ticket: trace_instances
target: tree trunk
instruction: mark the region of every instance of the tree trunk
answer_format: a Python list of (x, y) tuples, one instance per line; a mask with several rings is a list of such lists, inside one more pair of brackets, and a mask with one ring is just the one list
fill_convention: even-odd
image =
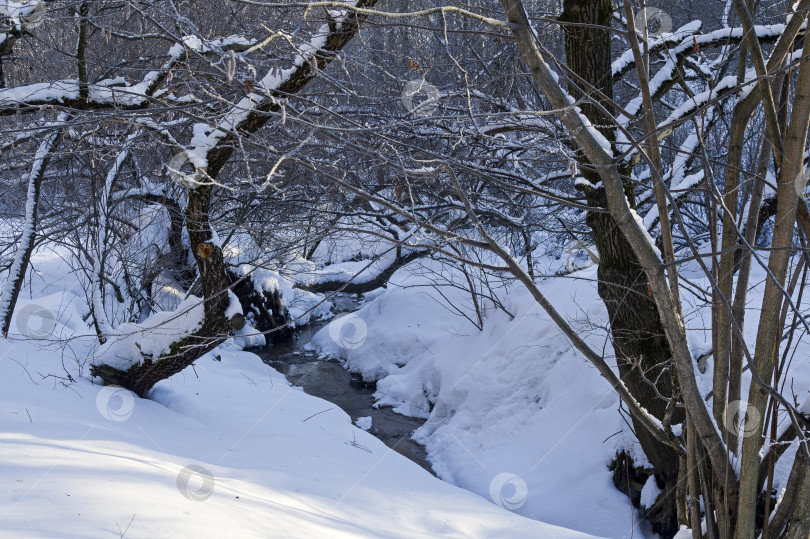
[(796, 474), (798, 486), (795, 495), (793, 509), (791, 512), (791, 517), (786, 537), (788, 539), (807, 539), (810, 535), (810, 472), (808, 472), (808, 464), (802, 452), (798, 451), (796, 457), (797, 466), (801, 467), (801, 471), (793, 472)]
[(154, 359), (148, 358), (124, 371), (104, 364), (91, 366), (90, 374), (101, 378), (105, 383), (119, 385), (132, 391), (143, 398), (156, 383), (182, 371), (200, 357), (220, 344), (232, 332), (231, 321), (226, 318), (225, 313), (230, 303), (228, 292), (229, 284), (221, 248), (211, 241), (213, 236), (208, 218), (211, 202), (213, 185), (205, 185), (189, 191), (189, 199), (186, 211), (186, 222), (191, 248), (198, 267), (204, 299), (204, 322), (198, 330), (172, 344), (170, 351)]
[[(656, 391), (668, 399), (674, 394), (670, 369), (671, 354), (656, 305), (651, 296), (646, 277), (633, 250), (611, 215), (604, 212), (590, 212), (587, 218), (600, 256), (598, 271), (598, 291), (608, 311), (613, 345), (621, 378), (635, 398), (654, 416), (662, 421), (668, 412), (668, 400), (657, 395)], [(570, 68), (582, 80), (570, 89), (576, 99), (586, 92), (592, 98), (581, 105), (582, 112), (610, 141), (615, 138), (610, 126), (614, 123), (599, 104), (611, 111), (608, 100), (612, 98), (610, 20), (613, 9), (609, 0), (565, 0), (563, 13), (560, 19), (564, 24), (567, 60)], [(634, 429), (644, 451), (653, 466), (662, 493), (654, 506), (646, 512), (655, 532), (671, 537), (678, 529), (675, 494), (678, 477), (678, 457), (673, 449), (657, 441), (634, 418)], [(607, 205), (604, 188), (585, 188), (589, 204), (604, 209)], [(581, 174), (594, 185), (600, 181), (599, 175), (584, 162)], [(672, 423), (681, 423), (684, 418), (681, 410), (674, 410), (671, 416)], [(634, 205), (631, 188), (627, 188), (628, 199)]]
[(300, 287), (308, 291), (316, 293), (326, 293), (337, 291), (353, 294), (362, 294), (384, 286), (395, 272), (409, 263), (413, 261), (424, 257), (428, 255), (429, 251), (414, 251), (403, 256), (398, 257), (391, 263), (392, 264), (371, 280), (360, 283), (341, 281), (328, 281)]
[(50, 155), (58, 144), (59, 132), (55, 131), (48, 135), (40, 145), (29, 176), (24, 223), (21, 239), (10, 270), (7, 282), (0, 295), (0, 321), (2, 325), (0, 329), (3, 339), (7, 337), (14, 308), (24, 281), (31, 255), (35, 244), (38, 208), (42, 181), (47, 168)]
[[(783, 288), (785, 283), (792, 249), (799, 197), (794, 183), (802, 171), (810, 118), (810, 59), (806, 56), (801, 60), (790, 121), (783, 145), (781, 139), (771, 140), (772, 146), (784, 148), (782, 168), (779, 172), (777, 192), (777, 209), (768, 267), (772, 277), (766, 280), (754, 356), (753, 375), (757, 375), (766, 383), (770, 383), (774, 370), (773, 359), (778, 351), (781, 337), (780, 314), (783, 298)], [(740, 493), (737, 512), (738, 526), (735, 535), (738, 539), (752, 539), (756, 534), (755, 512), (758, 496), (758, 471), (761, 459), (763, 425), (760, 420), (743, 439), (740, 463)], [(765, 417), (768, 395), (753, 378), (749, 390), (747, 413)]]
[[(245, 324), (242, 316), (229, 320), (224, 316), (229, 304), (228, 290), (231, 284), (224, 262), (221, 247), (212, 242), (213, 235), (209, 220), (214, 181), (189, 190), (186, 223), (192, 252), (196, 260), (204, 299), (204, 322), (198, 330), (172, 344), (170, 351), (156, 359), (147, 358), (125, 371), (103, 364), (91, 366), (90, 373), (101, 378), (105, 383), (120, 385), (143, 397), (158, 382), (183, 370), (204, 354), (216, 347), (237, 328)], [(301, 62), (283, 83), (274, 92), (278, 97), (296, 93), (336, 58), (336, 54), (355, 36), (367, 15), (351, 12), (341, 26), (332, 28), (320, 51), (306, 61)], [(215, 181), (235, 149), (234, 138), (248, 136), (260, 129), (272, 116), (266, 113), (278, 111), (281, 106), (275, 98), (267, 99), (253, 111), (243, 115), (243, 120), (235, 126), (230, 125), (228, 129), (234, 131), (207, 151), (207, 175)], [(360, 8), (374, 7), (378, 0), (359, 0), (355, 5)]]

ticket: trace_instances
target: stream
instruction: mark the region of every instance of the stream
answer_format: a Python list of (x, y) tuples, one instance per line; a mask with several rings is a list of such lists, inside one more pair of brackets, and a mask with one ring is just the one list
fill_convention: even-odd
[[(372, 426), (368, 431), (384, 442), (387, 446), (418, 464), (433, 474), (424, 447), (410, 438), (413, 431), (424, 423), (424, 419), (410, 417), (395, 413), (390, 407), (374, 408), (372, 395), (376, 392), (375, 384), (364, 382), (360, 376), (349, 373), (337, 360), (317, 360), (317, 354), (303, 349), (317, 332), (332, 320), (312, 322), (296, 331), (294, 338), (290, 341), (253, 350), (263, 361), (285, 375), (292, 384), (301, 388), (307, 393), (331, 402), (349, 414), (353, 422), (362, 417), (372, 417)], [(359, 309), (359, 304), (353, 294), (339, 294), (332, 298), (337, 318)]]

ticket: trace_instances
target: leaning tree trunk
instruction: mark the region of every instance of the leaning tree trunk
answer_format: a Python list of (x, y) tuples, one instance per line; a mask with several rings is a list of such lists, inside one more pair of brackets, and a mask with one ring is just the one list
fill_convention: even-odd
[(35, 244), (39, 200), (42, 181), (47, 168), (50, 156), (58, 143), (59, 131), (55, 131), (47, 135), (46, 139), (40, 144), (29, 176), (23, 229), (19, 245), (9, 272), (8, 280), (0, 295), (0, 319), (2, 338), (7, 337), (14, 309), (20, 292)]
[(119, 385), (128, 389), (142, 397), (158, 382), (182, 371), (203, 355), (217, 346), (227, 338), (235, 327), (243, 323), (243, 319), (237, 316), (230, 320), (224, 316), (230, 302), (228, 292), (230, 283), (228, 279), (221, 248), (211, 240), (213, 236), (208, 217), (211, 204), (213, 186), (209, 184), (190, 190), (186, 213), (186, 222), (191, 250), (197, 263), (204, 300), (204, 321), (199, 329), (171, 345), (170, 350), (157, 358), (147, 358), (125, 371), (103, 364), (91, 367), (90, 373), (102, 379), (105, 383)]
[[(669, 412), (668, 420), (674, 424), (683, 422), (683, 412), (668, 405), (668, 398), (675, 397), (670, 369), (671, 354), (658, 311), (650, 292), (644, 272), (633, 250), (611, 215), (606, 212), (589, 212), (587, 219), (599, 252), (598, 279), (598, 292), (608, 311), (613, 345), (621, 378), (635, 398), (655, 417), (663, 421)], [(577, 99), (584, 93), (590, 96), (581, 106), (582, 113), (610, 140), (616, 139), (610, 126), (614, 123), (607, 113), (611, 111), (612, 89), (610, 20), (613, 9), (610, 0), (565, 0), (563, 13), (560, 19), (564, 23), (567, 63), (579, 80), (573, 81), (570, 90)], [(673, 449), (659, 442), (634, 419), (636, 434), (646, 455), (652, 464), (662, 493), (653, 507), (647, 510), (646, 515), (656, 532), (672, 537), (678, 530), (676, 489), (679, 473), (679, 459)], [(585, 188), (589, 205), (601, 208), (607, 208), (605, 192), (601, 187)], [(582, 175), (594, 185), (600, 182), (599, 174), (583, 162)], [(632, 188), (627, 187), (628, 199), (633, 206)]]
[[(92, 375), (100, 377), (105, 383), (120, 385), (131, 390), (140, 396), (145, 396), (156, 383), (183, 370), (200, 357), (217, 346), (235, 330), (241, 328), (245, 318), (240, 315), (228, 320), (225, 313), (229, 305), (229, 290), (231, 283), (224, 262), (221, 247), (212, 242), (213, 235), (209, 219), (214, 181), (190, 190), (186, 216), (186, 223), (192, 252), (197, 263), (204, 300), (204, 323), (195, 332), (173, 343), (169, 351), (157, 358), (148, 358), (124, 371), (106, 364), (94, 365), (90, 371)], [(272, 116), (270, 112), (279, 112), (281, 107), (279, 98), (295, 94), (336, 58), (337, 54), (356, 34), (368, 15), (352, 10), (339, 24), (327, 13), (329, 32), (320, 48), (305, 60), (296, 63), (296, 67), (276, 89), (261, 95), (251, 91), (252, 103), (246, 104), (244, 99), (233, 109), (241, 120), (235, 125), (226, 120), (228, 134), (215, 142), (206, 152), (207, 174), (211, 180), (215, 180), (234, 152), (236, 138), (250, 136), (267, 123)], [(371, 8), (379, 0), (358, 0), (354, 5), (359, 8)]]

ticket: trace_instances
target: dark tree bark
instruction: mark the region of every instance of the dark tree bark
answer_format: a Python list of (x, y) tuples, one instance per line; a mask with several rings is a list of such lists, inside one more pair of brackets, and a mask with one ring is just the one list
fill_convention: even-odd
[(389, 266), (373, 279), (360, 283), (341, 281), (330, 281), (301, 287), (306, 290), (317, 293), (324, 293), (338, 291), (354, 294), (362, 294), (376, 289), (386, 284), (393, 274), (399, 269), (413, 261), (428, 255), (428, 251), (416, 251), (402, 256), (398, 256)]
[[(633, 250), (611, 215), (606, 212), (590, 212), (586, 220), (593, 233), (600, 259), (598, 269), (598, 292), (608, 311), (613, 345), (621, 378), (635, 398), (656, 418), (663, 421), (669, 412), (672, 423), (680, 423), (684, 419), (682, 411), (668, 406), (675, 393), (670, 367), (671, 354), (657, 308), (651, 294), (645, 274)], [(567, 61), (569, 67), (579, 80), (573, 80), (570, 90), (576, 99), (585, 93), (590, 98), (580, 106), (585, 116), (611, 141), (615, 139), (610, 116), (612, 94), (610, 20), (613, 9), (610, 0), (565, 0), (563, 13), (560, 19), (564, 26)], [(644, 451), (654, 468), (657, 481), (662, 490), (657, 503), (645, 513), (656, 532), (670, 537), (677, 532), (676, 487), (679, 470), (679, 459), (674, 450), (654, 439), (646, 429), (634, 419), (634, 429)], [(586, 188), (585, 193), (590, 205), (604, 209), (607, 205), (604, 188)], [(581, 174), (595, 186), (600, 181), (599, 174), (584, 162)], [(635, 205), (630, 186), (626, 190), (631, 207)], [(622, 485), (622, 490), (627, 492), (627, 485)]]
[(228, 277), (233, 291), (239, 300), (244, 314), (258, 331), (264, 333), (267, 342), (275, 344), (293, 338), (293, 329), (290, 324), (291, 318), (288, 311), (282, 304), (279, 290), (257, 292), (250, 276), (241, 277), (228, 269)]

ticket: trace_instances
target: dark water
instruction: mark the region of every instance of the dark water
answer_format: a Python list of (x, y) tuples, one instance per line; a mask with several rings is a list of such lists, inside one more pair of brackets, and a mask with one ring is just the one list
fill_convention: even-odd
[[(393, 412), (391, 408), (372, 408), (375, 384), (364, 383), (357, 375), (353, 376), (336, 361), (319, 361), (315, 354), (302, 349), (328, 321), (316, 321), (296, 332), (295, 339), (286, 343), (264, 347), (253, 351), (266, 363), (285, 375), (290, 382), (302, 388), (307, 393), (330, 401), (350, 415), (353, 422), (361, 417), (372, 417), (372, 425), (369, 431), (391, 448), (432, 473), (424, 447), (410, 439), (412, 432), (424, 423), (424, 419), (407, 417)], [(331, 300), (336, 306), (337, 316), (357, 310), (358, 304), (351, 295), (339, 295)]]

